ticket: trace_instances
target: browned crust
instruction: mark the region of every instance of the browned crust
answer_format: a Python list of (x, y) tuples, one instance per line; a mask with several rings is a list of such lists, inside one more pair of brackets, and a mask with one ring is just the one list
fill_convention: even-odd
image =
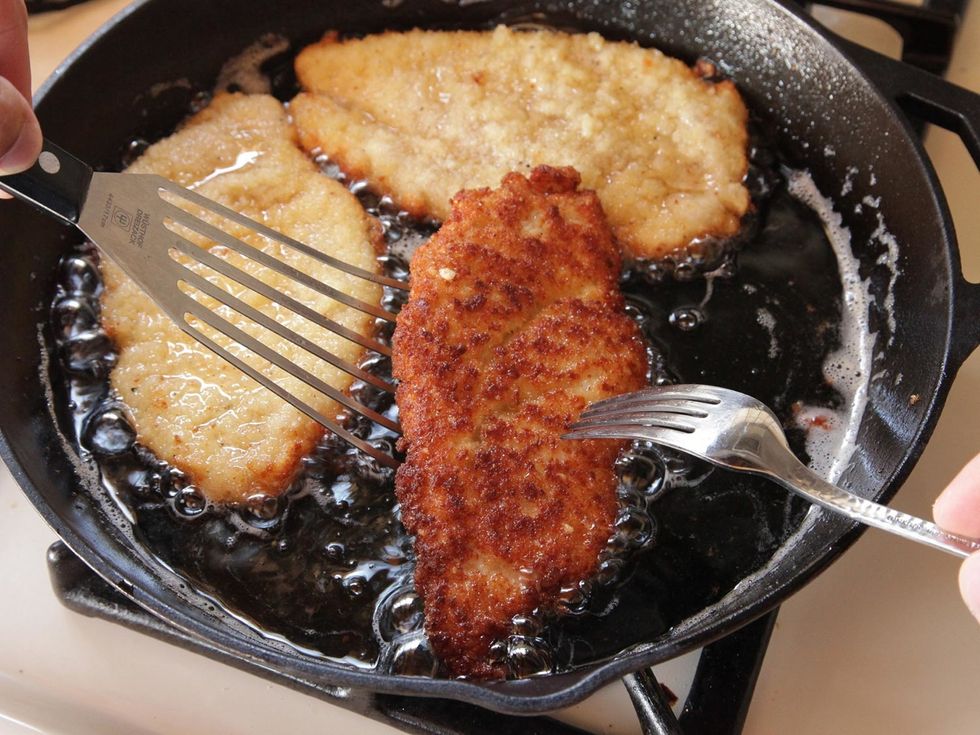
[(538, 167), (529, 178), (509, 173), (498, 190), (463, 191), (454, 198), (452, 214), (437, 234), (413, 257), (411, 298), (399, 317), (394, 339), (394, 367), (407, 459), (397, 473), (397, 491), (406, 528), (416, 536), (416, 586), (425, 604), (426, 629), (435, 650), (455, 675), (499, 678), (507, 672), (487, 659), (490, 644), (505, 635), (514, 614), (553, 609), (560, 589), (592, 576), (617, 512), (613, 464), (621, 442), (562, 442), (561, 432), (591, 401), (644, 386), (646, 367), (645, 350), (636, 325), (624, 314), (618, 279), (621, 260), (594, 192), (575, 190), (580, 180), (575, 170)]

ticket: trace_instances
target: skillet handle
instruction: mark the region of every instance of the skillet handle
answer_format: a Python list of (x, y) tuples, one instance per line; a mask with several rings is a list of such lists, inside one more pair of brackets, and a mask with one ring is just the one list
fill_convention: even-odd
[[(980, 168), (980, 95), (913, 66), (892, 59), (848, 41), (837, 39), (847, 52), (883, 93), (894, 101), (899, 108), (908, 115), (939, 126), (958, 135), (978, 168)], [(980, 344), (980, 285), (967, 281), (960, 272), (955, 278), (951, 295), (954, 307), (953, 336), (950, 357), (954, 369), (959, 367)]]
[(892, 99), (907, 114), (937, 125), (959, 135), (976, 165), (980, 168), (980, 95), (913, 66), (893, 59), (848, 41), (840, 40), (847, 52), (883, 93)]

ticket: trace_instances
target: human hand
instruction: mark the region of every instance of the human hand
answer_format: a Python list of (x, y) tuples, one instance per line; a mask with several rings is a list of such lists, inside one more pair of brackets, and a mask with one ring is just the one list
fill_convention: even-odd
[[(946, 531), (973, 538), (980, 538), (980, 453), (972, 461), (967, 464), (940, 495), (933, 507), (933, 513), (936, 523)], [(973, 615), (980, 621), (980, 551), (971, 556), (963, 562), (959, 575), (959, 584), (962, 597)]]
[(26, 169), (34, 163), (41, 150), (42, 138), (40, 128), (29, 101), (31, 96), (30, 70), (27, 37), (27, 12), (24, 0), (0, 0), (0, 175), (8, 175)]

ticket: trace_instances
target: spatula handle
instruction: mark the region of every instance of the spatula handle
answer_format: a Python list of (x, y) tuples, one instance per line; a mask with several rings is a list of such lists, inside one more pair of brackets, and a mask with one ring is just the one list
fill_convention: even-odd
[(87, 164), (45, 139), (38, 159), (31, 168), (21, 173), (0, 177), (0, 188), (69, 224), (76, 224), (87, 194), (93, 171)]

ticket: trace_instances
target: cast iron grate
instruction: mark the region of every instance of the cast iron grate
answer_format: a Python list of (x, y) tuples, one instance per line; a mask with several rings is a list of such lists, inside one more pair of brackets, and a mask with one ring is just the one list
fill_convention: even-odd
[(816, 2), (800, 3), (809, 8), (818, 5), (849, 11), (877, 18), (891, 26), (903, 39), (901, 60), (930, 72), (941, 75), (946, 71), (951, 58), (957, 30), (968, 0), (925, 0), (918, 6), (892, 0), (820, 0)]
[[(503, 715), (472, 705), (449, 700), (388, 695), (325, 684), (278, 674), (219, 650), (206, 641), (183, 632), (150, 615), (95, 574), (61, 542), (54, 543), (48, 551), (48, 566), (55, 594), (67, 608), (87, 616), (104, 619), (233, 666), (409, 732), (442, 735), (586, 735), (584, 731), (548, 717), (520, 717)], [(741, 730), (776, 615), (776, 611), (703, 649), (696, 676), (680, 718), (674, 718), (666, 695), (649, 669), (624, 679), (644, 733), (659, 735), (737, 735)]]

